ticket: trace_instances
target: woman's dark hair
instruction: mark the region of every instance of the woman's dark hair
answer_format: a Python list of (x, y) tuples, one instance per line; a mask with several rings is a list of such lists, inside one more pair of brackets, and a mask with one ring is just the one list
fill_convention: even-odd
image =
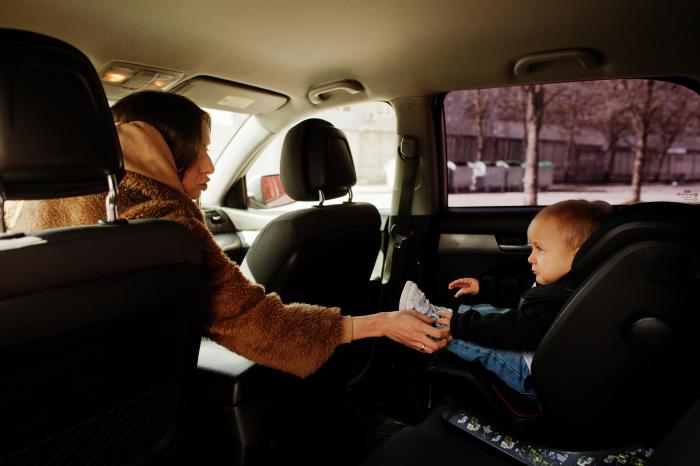
[(196, 163), (203, 139), (204, 123), (210, 126), (210, 116), (190, 100), (182, 96), (159, 91), (142, 91), (124, 97), (111, 107), (114, 121), (123, 123), (135, 121), (143, 121), (152, 125), (162, 134), (173, 155), (180, 180), (186, 170)]

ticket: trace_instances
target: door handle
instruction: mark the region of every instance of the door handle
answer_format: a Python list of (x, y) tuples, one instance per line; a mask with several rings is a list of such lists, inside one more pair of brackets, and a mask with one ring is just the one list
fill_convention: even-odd
[(520, 245), (498, 244), (499, 248), (504, 252), (511, 253), (531, 252), (531, 245), (527, 244)]

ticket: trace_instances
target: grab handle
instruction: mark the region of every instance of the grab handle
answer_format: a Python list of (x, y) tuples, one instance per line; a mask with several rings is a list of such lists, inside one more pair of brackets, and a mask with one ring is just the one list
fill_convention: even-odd
[(565, 61), (578, 61), (582, 67), (590, 69), (599, 65), (600, 61), (599, 57), (591, 51), (584, 49), (568, 49), (539, 53), (528, 55), (517, 60), (513, 69), (515, 75), (520, 76), (528, 73), (533, 65), (550, 62)]
[(343, 80), (329, 83), (313, 87), (308, 94), (308, 99), (312, 104), (317, 105), (328, 99), (328, 94), (337, 91), (343, 91), (352, 94), (357, 94), (365, 90), (363, 85), (357, 81), (353, 80)]

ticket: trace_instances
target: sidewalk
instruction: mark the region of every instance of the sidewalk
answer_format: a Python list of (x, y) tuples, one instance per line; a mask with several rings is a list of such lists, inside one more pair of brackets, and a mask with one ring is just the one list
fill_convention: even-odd
[[(614, 185), (552, 185), (548, 191), (538, 193), (538, 205), (548, 205), (562, 200), (571, 199), (604, 200), (615, 205), (628, 203), (631, 198), (631, 186), (616, 184)], [(520, 206), (524, 205), (524, 192), (473, 192), (475, 193), (448, 194), (448, 207), (456, 207)], [(665, 183), (643, 185), (641, 191), (641, 202), (662, 201), (693, 203), (700, 203), (700, 183), (693, 183), (681, 184), (675, 186)], [(353, 199), (358, 202), (368, 202), (374, 204), (379, 210), (388, 210), (391, 206), (392, 190), (385, 185), (366, 185), (353, 187)], [(290, 206), (278, 208), (280, 212), (295, 210), (304, 206), (309, 207), (318, 204), (318, 201), (303, 203), (296, 202)], [(344, 202), (348, 197), (343, 197), (338, 199), (327, 201), (327, 204)]]
[[(630, 202), (632, 195), (630, 185), (554, 185), (547, 191), (538, 193), (537, 205), (548, 205), (562, 200), (571, 199), (603, 200), (613, 204), (624, 204)], [(696, 203), (700, 202), (700, 183), (680, 184), (676, 186), (665, 183), (661, 184), (643, 185), (641, 189), (641, 202), (662, 201)], [(448, 206), (453, 207), (480, 206), (523, 206), (524, 196), (522, 192), (505, 192), (503, 193), (470, 193), (448, 194)]]

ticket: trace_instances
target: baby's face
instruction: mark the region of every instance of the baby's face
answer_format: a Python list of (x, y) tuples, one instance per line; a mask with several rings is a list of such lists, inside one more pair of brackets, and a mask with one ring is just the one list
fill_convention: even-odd
[(553, 283), (570, 271), (573, 259), (578, 249), (571, 249), (563, 237), (556, 220), (546, 216), (534, 219), (528, 229), (528, 238), (533, 250), (527, 260), (532, 266), (532, 270), (536, 277), (536, 283), (543, 285)]

